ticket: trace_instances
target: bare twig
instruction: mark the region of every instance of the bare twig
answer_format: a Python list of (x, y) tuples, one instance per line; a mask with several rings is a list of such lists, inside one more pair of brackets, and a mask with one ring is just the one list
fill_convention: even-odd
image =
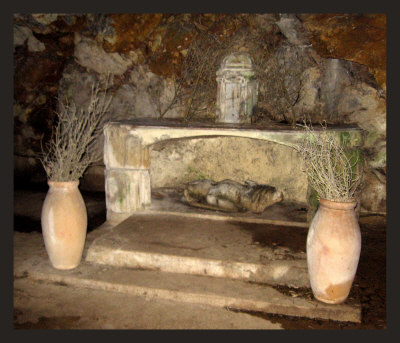
[(85, 108), (79, 108), (73, 103), (66, 102), (59, 113), (57, 113), (58, 121), (56, 125), (53, 129), (51, 139), (44, 147), (41, 142), (42, 152), (40, 159), (50, 181), (73, 181), (79, 179), (89, 165), (101, 159), (101, 155), (96, 148), (96, 142), (98, 138), (102, 133), (102, 129), (106, 118), (105, 114), (111, 102), (111, 97), (107, 97), (106, 91), (108, 84), (108, 77), (103, 90), (100, 89), (99, 84), (93, 84), (91, 94), (89, 105)]
[(297, 149), (305, 162), (305, 173), (307, 174), (310, 184), (321, 198), (333, 201), (350, 201), (356, 199), (360, 190), (363, 171), (363, 167), (360, 158), (360, 153), (355, 150), (350, 150), (346, 147), (346, 143), (326, 131), (326, 123), (324, 123), (320, 132), (316, 132), (305, 120), (303, 126), (306, 131), (306, 135), (304, 139)]

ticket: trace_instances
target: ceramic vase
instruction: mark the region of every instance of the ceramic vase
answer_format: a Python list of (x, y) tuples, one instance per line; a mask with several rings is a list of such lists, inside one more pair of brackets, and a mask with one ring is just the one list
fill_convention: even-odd
[(54, 268), (63, 270), (72, 269), (78, 266), (81, 260), (86, 237), (87, 225), (87, 213), (84, 201), (78, 187), (80, 181), (62, 182), (58, 182), (48, 181), (49, 189), (44, 202), (41, 215), (42, 232), (47, 253), (51, 263)]
[(344, 302), (347, 298), (353, 283), (359, 260), (361, 248), (361, 235), (357, 217), (355, 212), (356, 202), (337, 202), (321, 199), (319, 207), (310, 225), (307, 238), (307, 259), (308, 269), (312, 291), (316, 299), (325, 303), (336, 304)]

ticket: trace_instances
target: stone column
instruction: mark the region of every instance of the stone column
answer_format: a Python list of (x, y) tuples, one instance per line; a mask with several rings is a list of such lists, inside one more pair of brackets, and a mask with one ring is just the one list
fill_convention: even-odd
[(123, 125), (114, 125), (110, 124), (105, 126), (104, 130), (105, 140), (104, 146), (105, 180), (106, 203), (107, 209), (107, 220), (112, 221), (120, 221), (126, 218), (135, 211), (144, 210), (151, 202), (151, 194), (150, 175), (149, 170), (150, 166), (149, 147), (143, 146), (141, 138), (130, 134), (129, 129)]

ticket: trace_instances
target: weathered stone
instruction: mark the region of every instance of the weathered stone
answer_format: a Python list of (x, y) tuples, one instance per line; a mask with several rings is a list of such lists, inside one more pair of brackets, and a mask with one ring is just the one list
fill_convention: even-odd
[(252, 68), (252, 61), (250, 55), (243, 53), (234, 53), (224, 58), (220, 68), (217, 72), (217, 81), (218, 85), (217, 96), (217, 122), (234, 123), (250, 123), (253, 111), (257, 104), (258, 87), (258, 83), (255, 77), (255, 73)]
[(45, 50), (45, 45), (36, 38), (33, 36), (32, 31), (30, 28), (23, 26), (14, 25), (14, 47), (16, 46), (23, 45), (27, 40), (28, 51), (33, 52), (40, 52)]
[(74, 55), (76, 58), (76, 62), (81, 65), (95, 71), (100, 74), (105, 74), (112, 73), (110, 74), (120, 75), (124, 74), (128, 67), (132, 65), (132, 61), (125, 57), (117, 53), (107, 53), (94, 41), (87, 38), (83, 38), (78, 34), (76, 34), (75, 48)]
[(345, 89), (338, 105), (338, 109), (342, 115), (346, 122), (355, 122), (363, 129), (369, 132), (378, 134), (379, 135), (386, 135), (386, 100), (380, 96), (380, 92), (366, 84), (360, 84), (355, 87), (350, 86)]
[[(258, 50), (260, 54), (251, 54), (256, 62), (274, 52), (283, 65), (300, 66), (293, 48), (299, 48), (300, 57), (312, 56), (315, 61), (301, 76), (302, 86), (298, 97), (291, 98), (295, 106), (292, 114), (279, 110), (276, 104), (269, 100), (265, 113), (268, 119), (284, 120), (282, 113), (298, 120), (305, 114), (310, 114), (316, 122), (324, 119), (327, 114), (336, 108), (338, 112), (338, 121), (357, 124), (367, 131), (365, 143), (367, 167), (375, 172), (379, 168), (386, 168), (385, 70), (386, 46), (386, 16), (382, 14), (254, 14), (226, 15), (222, 14), (76, 14), (14, 14), (14, 43), (15, 151), (24, 153), (28, 146), (35, 151), (40, 151), (40, 137), (48, 137), (57, 107), (55, 97), (72, 94), (77, 103), (84, 102), (90, 89), (88, 80), (98, 80), (97, 73), (106, 74), (110, 68), (116, 75), (116, 82), (111, 85), (115, 98), (110, 108), (114, 119), (130, 119), (134, 117), (158, 117), (161, 109), (165, 109), (173, 97), (174, 87), (171, 76), (178, 75), (189, 46), (200, 33), (209, 34), (223, 44), (234, 38), (234, 46), (248, 52), (253, 43), (242, 38), (254, 36), (242, 34), (259, 30), (266, 49)], [(340, 96), (340, 82), (330, 88), (323, 85), (330, 79), (328, 75), (324, 78), (324, 58), (341, 59), (340, 63), (347, 69), (352, 85), (347, 85)], [(175, 162), (177, 177), (172, 171), (164, 178), (165, 182), (176, 183), (192, 164), (179, 165)], [(85, 66), (73, 63), (66, 69), (65, 64), (71, 57), (75, 48), (84, 50), (77, 60)], [(58, 92), (58, 88), (68, 77), (75, 78), (74, 87)], [(165, 113), (165, 117), (179, 117), (183, 115), (183, 106), (174, 108)], [(285, 73), (283, 79), (289, 90), (293, 90), (293, 77)], [(329, 109), (318, 112), (325, 104), (326, 100), (331, 101)], [(287, 41), (275, 51), (268, 48), (275, 48), (280, 40)], [(312, 47), (304, 47), (307, 37), (312, 43)], [(309, 34), (306, 38), (297, 17)], [(329, 90), (334, 90), (335, 97), (324, 99), (331, 94)], [(247, 176), (238, 171), (242, 182)], [(133, 74), (126, 72), (135, 65)], [(270, 41), (273, 36), (277, 39), (273, 45)], [(176, 152), (175, 157), (181, 158), (180, 152)], [(64, 73), (63, 82), (58, 82)], [(320, 55), (313, 54), (315, 48)], [(378, 92), (371, 90), (382, 87)], [(76, 31), (78, 39), (73, 38)], [(278, 25), (282, 34), (278, 34)], [(255, 181), (264, 182), (261, 178)]]
[(384, 177), (384, 180), (380, 180), (375, 174), (370, 171), (366, 170), (364, 174), (364, 181), (365, 185), (362, 191), (361, 196), (361, 205), (362, 209), (371, 212), (375, 212), (386, 213), (386, 177)]
[(154, 13), (156, 14), (111, 14), (107, 16), (111, 19), (109, 25), (114, 30), (109, 30), (105, 36), (104, 49), (108, 52), (127, 52), (135, 49), (141, 45), (148, 37), (151, 32), (157, 28), (164, 14)]
[[(364, 147), (367, 153), (367, 164), (368, 168), (386, 168), (386, 102), (384, 98), (381, 98), (378, 91), (372, 87), (365, 84), (360, 84), (356, 87), (346, 87), (340, 100), (338, 108), (345, 122), (356, 122), (360, 127), (366, 131)], [(381, 200), (374, 201), (374, 197), (364, 197), (362, 205), (372, 210), (378, 211), (382, 211)], [(366, 179), (366, 188), (373, 187), (377, 191), (382, 191), (385, 186), (377, 187), (371, 184), (369, 187), (368, 182), (374, 180), (371, 178)], [(378, 194), (377, 198), (386, 198), (386, 194)]]
[(150, 71), (146, 65), (139, 65), (134, 68), (130, 74), (129, 81), (134, 90), (131, 95), (131, 106), (135, 117), (160, 117), (160, 116), (172, 118), (181, 117), (183, 116), (183, 108), (175, 107), (177, 106), (169, 107), (174, 98), (175, 92), (175, 87), (174, 82), (170, 79), (166, 79), (157, 75)]
[(306, 33), (299, 19), (293, 14), (281, 14), (280, 20), (275, 23), (279, 28), (288, 41), (290, 43), (295, 45), (302, 46), (306, 47), (311, 45), (308, 38)]
[(106, 124), (104, 128), (104, 135), (105, 139), (104, 146), (104, 163), (107, 168), (123, 168), (125, 165), (125, 139), (127, 135), (128, 130), (126, 128), (122, 127), (118, 130), (107, 124)]
[[(177, 125), (171, 126), (145, 125), (133, 121), (124, 123), (112, 122), (106, 125), (104, 131), (105, 135), (104, 158), (106, 168), (106, 192), (112, 192), (107, 197), (107, 207), (108, 211), (126, 213), (144, 208), (148, 198), (141, 199), (139, 195), (131, 192), (132, 185), (139, 185), (139, 192), (147, 194), (147, 190), (150, 190), (150, 176), (149, 172), (150, 164), (149, 146), (162, 141), (181, 138), (189, 138), (211, 136), (234, 136), (274, 142), (285, 145), (294, 155), (298, 154), (293, 148), (301, 139), (304, 132), (292, 130), (292, 131), (237, 129), (227, 128), (223, 126), (216, 128), (204, 127), (190, 128)], [(289, 178), (293, 175), (283, 172), (288, 168), (299, 171), (298, 164), (293, 164), (292, 156), (286, 157), (282, 159), (282, 165), (276, 169), (276, 180), (262, 183), (272, 184), (284, 193), (290, 185), (282, 174)], [(238, 177), (238, 165), (250, 165), (254, 163), (253, 155), (249, 155), (246, 151), (238, 155), (238, 149), (233, 149), (231, 145), (227, 150), (235, 156), (228, 156), (229, 164), (235, 168), (233, 179)], [(354, 129), (341, 129), (331, 132), (339, 138), (345, 132), (349, 137), (349, 145), (362, 145), (362, 138), (360, 130)], [(211, 164), (211, 169), (222, 173), (223, 179), (227, 178), (223, 169), (215, 167), (220, 165), (217, 154), (215, 163)], [(131, 200), (125, 200), (125, 196), (133, 195), (140, 198)], [(272, 161), (272, 166), (276, 167), (277, 163), (270, 153), (269, 157)], [(166, 175), (166, 168), (162, 166), (162, 175)], [(124, 201), (131, 201), (135, 205), (126, 205)], [(233, 166), (232, 162), (239, 158), (239, 162)], [(302, 186), (306, 188), (306, 183), (302, 181)], [(246, 179), (254, 179), (252, 175)], [(266, 172), (260, 167), (259, 171)], [(215, 146), (211, 149), (215, 152)], [(178, 173), (174, 169), (174, 174)]]
[(112, 100), (110, 104), (109, 110), (113, 115), (113, 119), (115, 120), (132, 119), (140, 116), (140, 112), (138, 113), (136, 112), (137, 110), (135, 99), (136, 90), (134, 85), (130, 84), (124, 84), (116, 90), (116, 91), (113, 95)]
[(341, 58), (363, 64), (368, 66), (381, 87), (386, 89), (386, 14), (313, 14), (302, 17), (303, 25), (309, 34), (309, 38), (317, 52), (322, 56), (326, 58)]
[(166, 144), (161, 148), (154, 144), (150, 150), (151, 165), (150, 170), (152, 187), (179, 187), (188, 182), (201, 178), (209, 178), (215, 181), (221, 181), (225, 179), (232, 179), (240, 182), (244, 182), (249, 179), (262, 184), (270, 184), (283, 191), (285, 200), (306, 203), (307, 179), (301, 168), (303, 162), (294, 149), (280, 144), (243, 138), (217, 137), (217, 138), (182, 140)]
[(285, 120), (293, 125), (298, 120), (300, 120), (303, 113), (297, 111), (297, 106), (302, 107), (298, 103), (301, 99), (301, 93), (305, 91), (302, 82), (302, 76), (305, 71), (316, 65), (309, 51), (298, 46), (284, 42), (273, 53), (265, 64), (265, 74), (263, 78), (263, 85), (260, 84), (260, 93), (264, 100), (262, 105), (274, 120)]
[(146, 206), (150, 205), (151, 201), (150, 176), (148, 170), (116, 169), (106, 169), (105, 181), (106, 201), (107, 210), (117, 213), (130, 213), (141, 210), (144, 210)]
[(150, 163), (148, 147), (144, 146), (140, 137), (130, 135), (127, 128), (118, 129), (117, 127), (110, 125), (106, 125), (104, 131), (105, 140), (104, 151), (104, 161), (107, 168), (116, 168), (149, 169)]
[(337, 122), (340, 117), (338, 113), (338, 106), (339, 102), (343, 95), (344, 90), (346, 86), (350, 85), (350, 80), (345, 69), (342, 65), (340, 60), (336, 59), (330, 59), (326, 61), (324, 73), (322, 77), (321, 88), (321, 99), (324, 104), (324, 108), (326, 112), (326, 120), (333, 121)]
[(294, 107), (294, 111), (297, 113), (303, 113), (312, 116), (313, 121), (316, 121), (325, 119), (327, 118), (320, 118), (316, 110), (315, 110), (318, 106), (322, 106), (320, 98), (320, 92), (322, 80), (321, 81), (322, 75), (320, 68), (316, 66), (308, 68), (304, 71), (301, 77), (302, 86), (299, 93), (299, 98), (297, 102)]
[[(124, 267), (115, 267), (98, 263), (99, 259), (93, 262), (82, 261), (81, 265), (76, 269), (67, 273), (56, 270), (50, 266), (38, 233), (34, 251), (28, 244), (32, 245), (32, 239), (16, 235), (14, 251), (19, 251), (14, 257), (14, 286), (18, 293), (14, 301), (19, 309), (26, 305), (26, 294), (39, 299), (36, 303), (39, 308), (43, 298), (50, 295), (44, 291), (51, 290), (51, 302), (46, 304), (47, 316), (51, 317), (59, 307), (59, 302), (66, 303), (62, 313), (75, 313), (77, 301), (86, 309), (78, 314), (86, 320), (73, 328), (88, 328), (89, 319), (96, 323), (95, 328), (168, 328), (197, 328), (230, 329), (234, 328), (257, 329), (274, 329), (280, 327), (271, 325), (268, 321), (258, 322), (256, 318), (239, 313), (227, 317), (227, 308), (240, 310), (244, 312), (252, 311), (302, 317), (361, 322), (361, 307), (358, 300), (334, 306), (318, 302), (303, 295), (295, 290), (289, 294), (284, 294), (271, 286), (237, 280), (179, 273), (160, 272), (159, 270), (143, 270)], [(127, 251), (121, 249), (116, 240), (110, 240), (111, 249), (101, 247), (97, 250), (101, 255), (96, 257), (109, 257), (115, 254), (116, 262), (127, 256)], [(181, 261), (188, 261), (177, 256), (162, 255), (158, 263), (173, 261), (168, 267), (182, 267)], [(136, 316), (136, 308), (142, 308), (143, 302), (152, 304), (162, 300), (162, 312), (157, 306), (148, 308), (143, 319), (143, 312)], [(136, 256), (141, 258), (138, 263), (142, 262), (144, 255), (148, 262), (155, 259), (159, 256), (137, 252)], [(34, 317), (39, 318), (44, 312), (39, 310), (33, 313)], [(158, 316), (171, 317), (168, 321), (159, 320)], [(60, 285), (56, 294), (54, 292), (54, 284)], [(187, 310), (182, 310), (182, 303), (186, 303)], [(158, 227), (157, 221), (153, 221), (152, 227)], [(132, 228), (142, 228), (142, 222)], [(99, 311), (108, 315), (98, 316)], [(24, 317), (32, 319), (32, 313), (28, 312), (29, 317)], [(215, 261), (209, 264), (217, 267)], [(35, 292), (40, 284), (40, 292)], [(208, 319), (199, 321), (197, 317)], [(210, 261), (202, 260), (203, 265)], [(305, 271), (296, 274), (306, 275)], [(92, 293), (99, 295), (91, 298)], [(278, 263), (276, 269), (281, 272)], [(126, 240), (131, 241), (129, 234)], [(67, 292), (72, 289), (75, 293)], [(88, 240), (93, 241), (89, 235)], [(133, 306), (135, 311), (130, 311)], [(214, 237), (209, 238), (214, 241)]]
[(51, 24), (52, 22), (56, 21), (59, 15), (60, 14), (50, 13), (38, 13), (36, 14), (32, 14), (32, 17), (38, 22), (45, 25)]
[[(272, 285), (288, 285), (292, 287), (309, 287), (305, 250), (305, 239), (307, 228), (278, 227), (282, 230), (288, 231), (298, 239), (304, 238), (304, 245), (296, 250), (288, 246), (287, 259), (265, 258), (265, 252), (275, 255), (272, 242), (263, 246), (259, 244), (254, 244), (254, 230), (265, 228), (262, 224), (247, 223), (253, 230), (244, 230), (239, 221), (219, 221), (210, 219), (185, 217), (167, 214), (136, 213), (124, 222), (114, 227), (113, 230), (98, 238), (89, 248), (86, 260), (95, 263), (124, 267), (154, 269), (165, 272), (181, 273), (257, 282)], [(159, 225), (154, 225), (154, 218), (159, 218)]]
[(93, 84), (99, 81), (99, 78), (96, 74), (88, 72), (83, 72), (78, 69), (78, 65), (74, 63), (69, 63), (65, 68), (61, 79), (59, 85), (58, 94), (59, 104), (68, 99), (69, 102), (74, 104), (79, 107), (87, 105), (90, 98)]
[(149, 149), (148, 147), (142, 145), (142, 141), (140, 137), (130, 136), (125, 137), (125, 162), (124, 166), (128, 168), (141, 169), (149, 169), (150, 164)]

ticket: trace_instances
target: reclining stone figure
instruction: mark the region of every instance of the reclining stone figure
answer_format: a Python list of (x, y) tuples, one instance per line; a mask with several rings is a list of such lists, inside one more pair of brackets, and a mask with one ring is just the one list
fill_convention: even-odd
[(216, 182), (209, 180), (196, 180), (187, 184), (184, 190), (184, 195), (188, 203), (192, 206), (209, 209), (231, 212), (250, 211), (254, 213), (262, 213), (268, 207), (283, 200), (283, 195), (281, 191), (277, 191), (275, 187), (259, 184), (253, 181), (247, 180), (244, 185), (232, 180), (225, 180), (220, 182)]

